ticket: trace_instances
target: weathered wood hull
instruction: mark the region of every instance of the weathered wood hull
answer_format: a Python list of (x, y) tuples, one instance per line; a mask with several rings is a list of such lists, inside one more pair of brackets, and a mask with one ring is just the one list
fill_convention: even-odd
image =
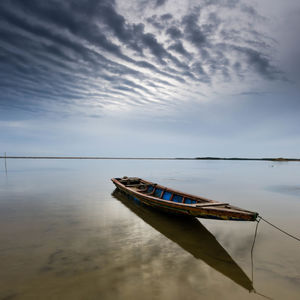
[[(258, 213), (246, 210), (224, 203), (225, 204), (219, 202), (181, 192), (138, 178), (134, 178), (136, 184), (130, 184), (131, 178), (111, 178), (116, 187), (124, 193), (139, 201), (147, 205), (164, 211), (170, 213), (188, 216), (203, 218), (226, 220), (245, 221), (254, 221), (257, 219)], [(147, 190), (142, 191), (140, 188), (141, 185), (147, 186)]]

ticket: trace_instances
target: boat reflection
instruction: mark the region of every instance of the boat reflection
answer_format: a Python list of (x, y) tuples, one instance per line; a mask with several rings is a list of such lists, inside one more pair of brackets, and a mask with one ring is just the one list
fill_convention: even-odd
[(118, 200), (143, 220), (165, 236), (198, 259), (200, 259), (213, 268), (236, 283), (249, 291), (253, 291), (253, 285), (250, 279), (219, 243), (213, 235), (195, 218), (188, 218), (175, 216), (163, 213), (145, 206), (141, 203), (129, 198), (120, 191), (116, 189), (111, 195)]

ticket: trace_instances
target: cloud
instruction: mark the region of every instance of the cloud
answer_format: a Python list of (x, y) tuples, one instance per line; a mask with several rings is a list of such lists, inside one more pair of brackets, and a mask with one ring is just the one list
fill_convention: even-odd
[(170, 37), (174, 39), (178, 39), (182, 37), (183, 35), (181, 31), (181, 30), (174, 26), (170, 26), (172, 27), (169, 27), (166, 31), (167, 34), (171, 36)]
[(168, 1), (166, 0), (156, 0), (155, 2), (155, 6), (158, 7), (163, 5)]
[(154, 54), (159, 61), (160, 59), (160, 62), (164, 63), (162, 59), (168, 55), (167, 51), (165, 50), (163, 46), (159, 43), (154, 35), (150, 33), (148, 33), (142, 35), (142, 40), (141, 40), (144, 46), (145, 47), (149, 48), (153, 55)]
[(160, 19), (164, 21), (165, 21), (169, 20), (173, 18), (172, 14), (169, 13), (161, 15)]
[(146, 21), (157, 29), (159, 30), (163, 30), (169, 23), (172, 19), (173, 18), (172, 14), (169, 13), (158, 16), (157, 14), (152, 15), (152, 16), (147, 18)]
[(265, 18), (259, 14), (255, 8), (255, 7), (248, 5), (244, 3), (241, 3), (240, 5), (241, 11), (246, 13), (250, 15), (251, 17), (256, 18), (256, 19), (262, 21), (267, 19)]
[(168, 49), (173, 50), (182, 55), (190, 59), (192, 58), (192, 56), (184, 47), (181, 41), (176, 41), (176, 42), (170, 45)]
[(267, 79), (274, 80), (280, 78), (280, 79), (284, 79), (283, 72), (278, 69), (272, 65), (269, 58), (261, 53), (253, 49), (245, 47), (239, 47), (235, 46), (234, 49), (239, 52), (245, 55), (246, 56), (249, 67), (253, 68), (256, 72)]
[(182, 23), (184, 26), (184, 31), (186, 39), (190, 41), (193, 44), (199, 49), (207, 42), (207, 38), (202, 30), (198, 24), (198, 19), (199, 15), (196, 11), (196, 13), (192, 13), (184, 17)]
[(147, 18), (146, 21), (153, 26), (158, 29), (161, 30), (164, 28), (164, 23), (163, 25), (161, 21), (158, 17), (157, 19), (157, 15), (153, 15), (153, 16)]
[[(44, 1), (32, 0), (26, 1), (0, 1), (0, 79), (1, 95), (0, 104), (3, 108), (14, 107), (44, 111), (65, 110), (69, 105), (80, 111), (90, 108), (89, 115), (101, 113), (113, 106), (132, 107), (144, 105), (150, 107), (156, 101), (161, 106), (198, 97), (200, 89), (204, 94), (213, 94), (221, 91), (220, 82), (223, 87), (227, 84), (225, 92), (234, 93), (256, 76), (263, 79), (262, 83), (278, 81), (283, 82), (286, 77), (279, 64), (274, 49), (277, 40), (266, 31), (268, 23), (259, 8), (243, 1), (223, 0), (209, 0), (193, 3), (184, 3), (180, 10), (173, 0), (165, 1), (140, 1), (127, 4), (128, 10), (124, 9), (120, 1), (96, 0), (70, 0), (62, 1), (54, 0)], [(134, 8), (139, 5), (147, 8), (140, 14)]]

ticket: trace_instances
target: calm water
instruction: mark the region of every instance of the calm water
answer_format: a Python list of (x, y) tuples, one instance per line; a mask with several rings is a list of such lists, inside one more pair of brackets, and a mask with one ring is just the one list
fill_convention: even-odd
[[(160, 214), (128, 200), (115, 192), (109, 178), (121, 176), (139, 176), (174, 188), (257, 211), (263, 216), (292, 233), (300, 236), (300, 163), (193, 161), (150, 161), (26, 160), (8, 160), (8, 175), (4, 171), (4, 162), (1, 160), (0, 185), (0, 299), (197, 299), (264, 299), (257, 292), (273, 299), (300, 299), (300, 243), (285, 236), (265, 223), (260, 223), (254, 251), (254, 265), (252, 278), (250, 253), (256, 222), (231, 222), (204, 220), (180, 220)], [(256, 293), (250, 291), (253, 287)]]

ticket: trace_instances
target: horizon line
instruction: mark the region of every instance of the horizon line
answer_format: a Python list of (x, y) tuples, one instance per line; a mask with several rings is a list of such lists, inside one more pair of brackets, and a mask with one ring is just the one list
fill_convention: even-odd
[(2, 155), (0, 158), (7, 159), (82, 159), (117, 160), (239, 160), (262, 161), (300, 161), (300, 158), (293, 158), (273, 157), (260, 158), (238, 157), (212, 157), (208, 156), (204, 157), (127, 157), (93, 156), (14, 156), (10, 156)]

